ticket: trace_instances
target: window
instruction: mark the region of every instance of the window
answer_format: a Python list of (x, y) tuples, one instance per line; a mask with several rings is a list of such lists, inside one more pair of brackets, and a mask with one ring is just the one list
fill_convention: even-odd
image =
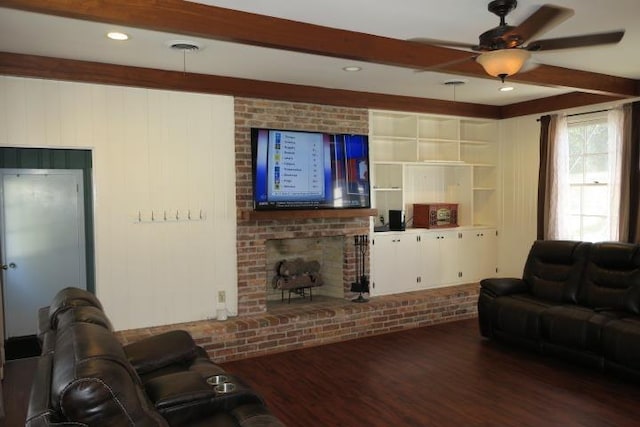
[(567, 238), (574, 240), (595, 241), (611, 240), (612, 235), (610, 227), (612, 220), (611, 206), (612, 180), (611, 174), (613, 157), (611, 145), (616, 142), (610, 142), (607, 118), (606, 114), (588, 118), (578, 117), (573, 120), (568, 120), (568, 162), (569, 172), (568, 179), (569, 189), (568, 193), (569, 203), (568, 219), (565, 223), (568, 228), (566, 232)]
[(538, 223), (538, 237), (546, 239), (565, 239), (591, 241), (616, 241), (628, 234), (628, 218), (631, 193), (630, 172), (634, 166), (630, 161), (623, 159), (623, 152), (630, 152), (631, 137), (622, 138), (625, 134), (625, 119), (631, 117), (624, 107), (615, 107), (607, 111), (569, 116), (553, 115), (544, 117), (541, 152), (547, 155), (541, 162), (540, 201)]

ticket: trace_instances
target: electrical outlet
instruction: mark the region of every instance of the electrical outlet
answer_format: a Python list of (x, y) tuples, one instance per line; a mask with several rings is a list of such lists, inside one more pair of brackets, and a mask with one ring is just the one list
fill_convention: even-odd
[(226, 294), (225, 291), (219, 291), (218, 294), (218, 302), (221, 303), (225, 303), (226, 298)]
[(380, 223), (384, 225), (385, 221), (384, 223), (384, 216), (380, 215), (382, 216), (379, 216), (379, 219)]

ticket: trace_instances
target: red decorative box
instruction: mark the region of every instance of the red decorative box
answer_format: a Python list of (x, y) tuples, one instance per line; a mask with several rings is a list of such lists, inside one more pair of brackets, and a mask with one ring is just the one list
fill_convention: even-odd
[(441, 228), (458, 227), (458, 204), (444, 203), (433, 203), (429, 204), (413, 204), (413, 227), (418, 228)]

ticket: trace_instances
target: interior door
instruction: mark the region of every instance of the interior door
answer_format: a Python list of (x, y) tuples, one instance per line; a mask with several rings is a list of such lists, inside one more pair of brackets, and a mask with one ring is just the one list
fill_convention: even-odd
[(84, 214), (82, 170), (0, 169), (1, 186), (2, 252), (3, 300), (5, 319), (5, 339), (18, 336), (34, 335), (37, 331), (37, 310), (49, 303), (58, 290), (68, 286), (73, 286), (86, 289), (86, 271), (84, 229)]

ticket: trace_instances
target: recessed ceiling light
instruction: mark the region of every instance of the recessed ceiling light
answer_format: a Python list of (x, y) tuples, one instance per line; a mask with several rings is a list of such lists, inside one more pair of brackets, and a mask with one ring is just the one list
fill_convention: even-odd
[(443, 82), (444, 85), (449, 86), (454, 86), (454, 87), (463, 85), (467, 83), (468, 81), (464, 79), (451, 79)]
[(342, 68), (343, 71), (350, 72), (357, 72), (362, 70), (362, 68), (358, 66), (346, 66)]
[(194, 53), (202, 50), (203, 46), (199, 43), (189, 40), (173, 40), (166, 43), (171, 49), (184, 52), (189, 52)]
[(510, 86), (504, 86), (499, 89), (502, 92), (506, 92), (513, 91), (514, 89), (514, 87)]
[(108, 38), (114, 40), (120, 41), (124, 41), (129, 39), (129, 37), (126, 33), (118, 32), (109, 32), (107, 35)]

